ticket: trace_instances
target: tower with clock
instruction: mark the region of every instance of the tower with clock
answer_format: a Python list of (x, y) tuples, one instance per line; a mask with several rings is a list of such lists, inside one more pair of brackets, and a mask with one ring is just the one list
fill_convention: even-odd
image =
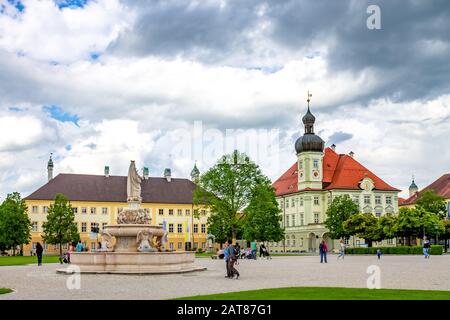
[(315, 118), (310, 109), (310, 97), (312, 96), (308, 91), (308, 97), (307, 101), (308, 105), (307, 113), (303, 116), (302, 121), (304, 125), (304, 134), (298, 138), (295, 144), (295, 149), (297, 154), (298, 164), (298, 190), (311, 189), (315, 189), (322, 190), (323, 168), (322, 164), (323, 160), (324, 142), (319, 136), (314, 133), (314, 128)]

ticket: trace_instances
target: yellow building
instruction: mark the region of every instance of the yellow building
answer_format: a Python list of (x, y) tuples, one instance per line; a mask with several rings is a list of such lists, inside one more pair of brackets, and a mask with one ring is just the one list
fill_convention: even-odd
[[(97, 226), (100, 232), (106, 225), (116, 222), (118, 210), (127, 206), (126, 176), (109, 176), (109, 167), (105, 167), (105, 175), (69, 174), (59, 174), (53, 178), (53, 162), (51, 157), (48, 163), (48, 182), (40, 188), (25, 198), (30, 219), (32, 223), (32, 239), (29, 245), (24, 246), (24, 254), (29, 256), (38, 241), (42, 243), (46, 254), (58, 253), (60, 248), (56, 245), (48, 245), (44, 243), (41, 237), (43, 223), (46, 221), (46, 215), (49, 207), (53, 202), (57, 193), (63, 193), (70, 201), (73, 209), (81, 240), (87, 250), (98, 250), (100, 237), (97, 233), (91, 233)], [(142, 203), (141, 207), (147, 211), (152, 220), (152, 224), (165, 226), (168, 233), (166, 249), (173, 250), (184, 250), (189, 247), (207, 249), (207, 233), (206, 224), (209, 211), (194, 206), (192, 197), (196, 184), (188, 179), (172, 178), (170, 169), (166, 169), (163, 177), (149, 177), (147, 168), (144, 168), (143, 179), (141, 186)], [(191, 175), (192, 180), (198, 179), (199, 171), (195, 165)], [(198, 219), (194, 217), (194, 211), (199, 213)], [(67, 249), (67, 245), (63, 245), (63, 249)]]

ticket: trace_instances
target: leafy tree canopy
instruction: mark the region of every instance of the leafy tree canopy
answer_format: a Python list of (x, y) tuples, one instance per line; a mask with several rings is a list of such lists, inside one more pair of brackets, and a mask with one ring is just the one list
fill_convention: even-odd
[(352, 235), (345, 227), (344, 229), (343, 223), (350, 218), (350, 216), (358, 213), (359, 209), (358, 205), (353, 202), (347, 194), (342, 196), (338, 196), (334, 198), (331, 204), (327, 210), (325, 224), (328, 229), (330, 233), (330, 237), (334, 239), (344, 238), (348, 238)]
[(20, 193), (16, 192), (7, 195), (7, 197), (0, 206), (0, 248), (3, 250), (13, 248), (13, 254), (15, 254), (16, 246), (26, 244), (31, 240), (31, 223), (27, 214), (27, 207), (24, 199), (21, 198)]
[(433, 213), (437, 215), (441, 219), (445, 217), (446, 213), (446, 203), (444, 199), (440, 196), (435, 193), (433, 189), (430, 189), (423, 192), (419, 197), (416, 202), (416, 208), (422, 208), (424, 211)]

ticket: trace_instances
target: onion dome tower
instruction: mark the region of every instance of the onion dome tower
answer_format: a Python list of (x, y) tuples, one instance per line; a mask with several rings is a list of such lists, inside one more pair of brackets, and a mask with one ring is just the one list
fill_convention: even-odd
[(415, 183), (414, 178), (414, 174), (412, 177), (412, 182), (410, 186), (409, 187), (409, 197), (410, 197), (418, 192), (418, 187)]
[(307, 100), (308, 108), (306, 114), (303, 116), (302, 121), (304, 125), (304, 135), (298, 138), (294, 145), (298, 160), (298, 189), (302, 190), (306, 188), (322, 189), (322, 182), (323, 172), (322, 163), (323, 159), (325, 142), (320, 137), (314, 133), (315, 116), (310, 112), (310, 99), (312, 95), (308, 92), (308, 96)]
[(52, 159), (52, 154), (51, 152), (50, 157), (47, 165), (48, 177), (48, 181), (50, 181), (53, 177), (53, 171), (54, 165)]

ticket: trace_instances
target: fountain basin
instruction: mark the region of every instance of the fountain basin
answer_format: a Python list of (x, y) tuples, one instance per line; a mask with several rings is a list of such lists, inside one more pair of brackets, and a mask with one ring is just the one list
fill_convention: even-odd
[(114, 247), (114, 252), (138, 252), (137, 245), (137, 234), (142, 231), (148, 231), (152, 236), (152, 238), (161, 239), (164, 235), (164, 231), (162, 227), (149, 224), (118, 224), (114, 225), (105, 226), (104, 230), (116, 239)]
[[(81, 253), (75, 252), (71, 254), (71, 258), (72, 266), (76, 266), (80, 268), (80, 273), (107, 274), (159, 274), (182, 273), (206, 270), (206, 268), (194, 265), (195, 257), (195, 252), (179, 251), (173, 252), (83, 252)], [(59, 273), (74, 273), (73, 268), (68, 268), (71, 270), (61, 269), (56, 270)]]

